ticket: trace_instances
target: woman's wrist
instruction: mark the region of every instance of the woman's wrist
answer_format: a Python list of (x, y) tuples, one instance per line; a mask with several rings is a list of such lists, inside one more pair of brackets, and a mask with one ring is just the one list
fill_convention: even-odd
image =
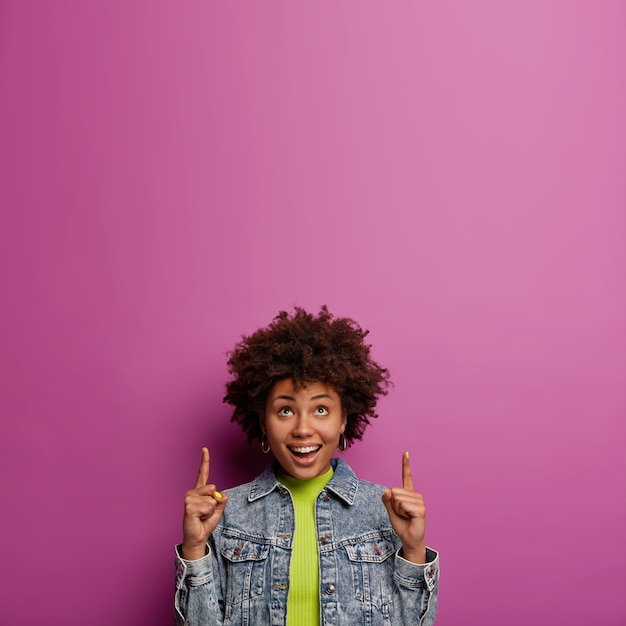
[(181, 550), (181, 555), (184, 560), (191, 561), (198, 560), (204, 557), (207, 553), (207, 549), (206, 544), (199, 545), (195, 546), (186, 546), (183, 542)]
[(422, 544), (422, 546), (414, 548), (408, 548), (403, 546), (401, 553), (402, 558), (406, 560), (415, 564), (426, 564), (426, 546)]

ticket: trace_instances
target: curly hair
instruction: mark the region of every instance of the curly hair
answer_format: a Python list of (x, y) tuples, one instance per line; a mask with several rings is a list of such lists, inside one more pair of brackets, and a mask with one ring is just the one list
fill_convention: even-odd
[(235, 406), (231, 421), (239, 423), (246, 435), (249, 443), (262, 438), (261, 419), (269, 392), (279, 380), (291, 378), (297, 391), (313, 382), (324, 382), (333, 388), (340, 397), (343, 410), (348, 417), (344, 435), (348, 446), (360, 439), (371, 418), (378, 417), (375, 408), (378, 397), (386, 394), (390, 385), (389, 372), (371, 359), (369, 345), (363, 341), (369, 332), (349, 318), (334, 318), (325, 305), (316, 316), (297, 306), (293, 314), (281, 311), (266, 328), (259, 329), (249, 336), (244, 336), (229, 354), (228, 369), (233, 378), (226, 386), (224, 402)]

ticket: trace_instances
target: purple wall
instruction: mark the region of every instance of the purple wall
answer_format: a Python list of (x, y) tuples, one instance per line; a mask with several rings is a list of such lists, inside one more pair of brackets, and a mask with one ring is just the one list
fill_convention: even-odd
[(350, 3), (275, 3), (29, 2), (5, 1), (0, 4), (0, 268), (2, 303), (0, 475), (2, 481), (0, 623), (14, 626), (70, 624), (167, 626), (172, 622), (173, 544), (180, 539), (182, 496), (193, 484), (202, 444), (212, 449), (212, 479), (222, 488), (249, 479), (267, 460), (255, 448), (251, 454), (222, 404), (226, 350), (282, 309), (326, 303), (336, 314), (352, 316), (370, 330), (376, 358), (392, 370), (396, 388), (380, 405), (381, 417), (345, 456), (363, 478), (399, 485), (401, 452), (410, 449), (414, 474), (429, 508), (429, 543), (443, 553), (439, 626), (622, 625), (625, 621), (626, 157), (626, 5), (620, 0), (595, 1)]

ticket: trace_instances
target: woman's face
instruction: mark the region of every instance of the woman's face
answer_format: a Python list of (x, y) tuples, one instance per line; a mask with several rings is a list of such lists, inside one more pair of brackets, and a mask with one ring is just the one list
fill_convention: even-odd
[(346, 426), (346, 418), (343, 413), (339, 395), (328, 385), (322, 382), (315, 382), (295, 392), (292, 379), (288, 378), (277, 382), (268, 394), (262, 426), (267, 434), (268, 442), (275, 457), (286, 474), (301, 479), (309, 479), (326, 473), (330, 468), (330, 461), (337, 447), (339, 436)]

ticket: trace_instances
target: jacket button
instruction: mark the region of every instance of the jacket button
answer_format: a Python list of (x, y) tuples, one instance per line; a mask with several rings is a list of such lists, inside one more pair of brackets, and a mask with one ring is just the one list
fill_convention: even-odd
[(335, 587), (333, 584), (329, 584), (326, 588), (326, 590), (325, 590), (328, 595), (331, 595), (335, 593)]

